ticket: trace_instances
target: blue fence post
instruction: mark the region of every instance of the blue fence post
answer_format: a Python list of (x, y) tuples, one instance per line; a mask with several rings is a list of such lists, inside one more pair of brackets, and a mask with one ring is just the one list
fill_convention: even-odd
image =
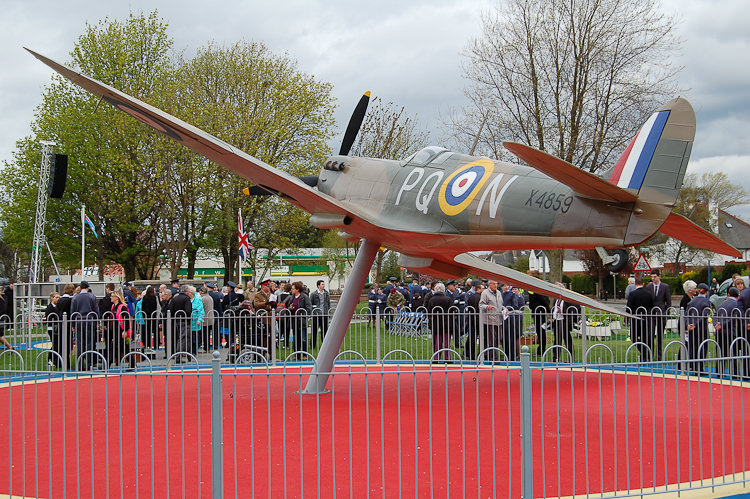
[(212, 355), (211, 394), (211, 416), (212, 438), (212, 497), (215, 499), (221, 499), (223, 495), (222, 456), (223, 452), (222, 431), (222, 397), (221, 382), (220, 361), (221, 357), (219, 351), (214, 351)]
[(533, 443), (532, 420), (532, 407), (530, 357), (530, 352), (528, 346), (523, 345), (521, 355), (521, 385), (522, 451), (522, 497), (525, 499), (533, 499)]

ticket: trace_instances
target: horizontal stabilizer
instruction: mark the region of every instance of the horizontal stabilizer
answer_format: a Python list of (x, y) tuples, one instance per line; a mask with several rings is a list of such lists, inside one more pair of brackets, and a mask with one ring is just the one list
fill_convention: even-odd
[(710, 232), (681, 215), (675, 213), (671, 213), (659, 230), (659, 232), (693, 246), (712, 251), (719, 254), (737, 257), (742, 257), (742, 254), (734, 247), (726, 243)]
[(615, 185), (602, 178), (581, 169), (567, 162), (536, 149), (516, 142), (503, 142), (504, 147), (532, 167), (550, 177), (568, 186), (578, 195), (589, 198), (620, 203), (628, 203), (637, 201), (637, 195)]
[(551, 298), (558, 298), (610, 313), (621, 315), (631, 316), (622, 311), (604, 304), (598, 301), (575, 292), (498, 264), (480, 258), (469, 253), (461, 253), (454, 258), (455, 262), (464, 267), (469, 268), (472, 272), (485, 277), (490, 277), (504, 283), (508, 283), (518, 287), (545, 295)]

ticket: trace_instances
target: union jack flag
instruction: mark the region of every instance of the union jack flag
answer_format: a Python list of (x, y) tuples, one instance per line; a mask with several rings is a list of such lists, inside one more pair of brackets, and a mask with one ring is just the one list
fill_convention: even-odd
[(253, 247), (248, 240), (248, 236), (244, 228), (241, 215), (241, 209), (238, 213), (238, 227), (239, 255), (240, 259), (244, 262), (246, 260), (251, 248)]

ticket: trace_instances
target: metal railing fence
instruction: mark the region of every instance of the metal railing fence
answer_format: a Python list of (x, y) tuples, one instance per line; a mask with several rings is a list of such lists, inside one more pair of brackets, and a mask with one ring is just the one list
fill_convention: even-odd
[[(750, 348), (750, 317), (734, 312), (727, 317), (724, 311), (670, 309), (664, 312), (639, 310), (631, 317), (607, 314), (585, 309), (556, 314), (527, 308), (494, 317), (482, 310), (452, 308), (446, 311), (420, 309), (376, 310), (374, 314), (356, 314), (351, 321), (342, 349), (359, 352), (366, 361), (399, 360), (391, 352), (407, 352), (415, 361), (426, 362), (440, 349), (443, 360), (477, 362), (479, 352), (489, 347), (498, 347), (509, 361), (518, 361), (521, 347), (529, 346), (533, 361), (556, 361), (565, 350), (562, 360), (575, 363), (627, 363), (665, 360), (674, 363), (690, 359), (742, 355)], [(177, 352), (193, 355), (202, 365), (210, 363), (210, 352), (219, 349), (222, 363), (269, 361), (273, 366), (291, 358), (299, 361), (317, 355), (330, 322), (330, 314), (323, 315), (317, 308), (310, 314), (285, 310), (259, 313), (243, 310), (199, 317), (156, 313), (147, 318), (141, 311), (133, 317), (123, 313), (118, 317), (109, 312), (100, 317), (91, 314), (87, 317), (50, 316), (28, 324), (0, 316), (0, 328), (10, 342), (29, 350), (50, 347), (59, 357), (49, 357), (50, 368), (67, 370), (75, 365), (77, 351), (98, 351), (108, 367), (135, 368), (146, 357), (162, 365), (166, 358)], [(707, 360), (707, 369), (716, 373), (734, 368), (734, 363)], [(143, 352), (144, 356), (130, 357), (126, 366), (122, 359), (130, 351)], [(98, 356), (82, 366), (101, 361)], [(456, 352), (449, 360), (447, 349)], [(241, 356), (245, 352), (257, 352), (252, 356)]]
[[(623, 364), (592, 362), (585, 364), (531, 362), (530, 353), (521, 351), (519, 363), (507, 362), (502, 351), (490, 347), (477, 355), (492, 362), (467, 363), (453, 350), (445, 350), (453, 364), (445, 364), (442, 350), (434, 353), (429, 364), (420, 364), (405, 351), (390, 351), (378, 364), (368, 364), (360, 353), (346, 350), (337, 357), (326, 394), (301, 395), (311, 365), (293, 361), (274, 366), (253, 350), (239, 355), (255, 359), (222, 368), (218, 353), (214, 353), (211, 368), (202, 368), (194, 355), (174, 353), (165, 366), (156, 366), (141, 352), (128, 352), (124, 358), (140, 357), (139, 371), (97, 370), (106, 360), (101, 353), (92, 371), (60, 373), (29, 370), (18, 350), (2, 352), (0, 358), (15, 357), (21, 368), (0, 373), (6, 376), (0, 396), (8, 410), (0, 420), (0, 458), (7, 470), (0, 477), (0, 493), (26, 497), (304, 497), (308, 496), (559, 497), (576, 495), (626, 497), (702, 489), (713, 494), (750, 485), (747, 439), (750, 428), (750, 383), (743, 368), (723, 376), (705, 371), (706, 362), (750, 362), (748, 356)], [(39, 351), (35, 360), (42, 362), (55, 352)], [(560, 346), (561, 359), (569, 353)]]

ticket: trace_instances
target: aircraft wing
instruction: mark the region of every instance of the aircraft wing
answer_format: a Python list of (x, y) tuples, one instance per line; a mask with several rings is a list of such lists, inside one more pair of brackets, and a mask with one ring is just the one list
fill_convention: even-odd
[(504, 147), (532, 167), (540, 171), (546, 175), (568, 186), (579, 195), (590, 198), (621, 203), (631, 203), (637, 200), (636, 194), (615, 185), (602, 178), (581, 169), (567, 162), (536, 149), (519, 143), (507, 141), (503, 143)]
[(69, 80), (95, 95), (105, 100), (117, 108), (201, 155), (257, 185), (267, 187), (282, 194), (288, 200), (309, 213), (317, 213), (343, 215), (355, 219), (360, 228), (375, 228), (370, 222), (344, 208), (333, 198), (309, 186), (299, 179), (267, 164), (235, 148), (223, 141), (169, 114), (130, 96), (114, 88), (66, 67), (27, 48), (31, 54)]
[(507, 283), (545, 295), (551, 298), (559, 298), (617, 315), (631, 316), (623, 311), (609, 306), (580, 294), (515, 270), (480, 258), (469, 253), (463, 253), (454, 257), (455, 262), (479, 275), (491, 277), (501, 282)]
[(709, 250), (719, 254), (737, 257), (742, 257), (742, 253), (732, 246), (726, 243), (710, 232), (696, 224), (684, 216), (674, 213), (670, 214), (660, 229), (659, 232), (684, 242), (690, 245)]

